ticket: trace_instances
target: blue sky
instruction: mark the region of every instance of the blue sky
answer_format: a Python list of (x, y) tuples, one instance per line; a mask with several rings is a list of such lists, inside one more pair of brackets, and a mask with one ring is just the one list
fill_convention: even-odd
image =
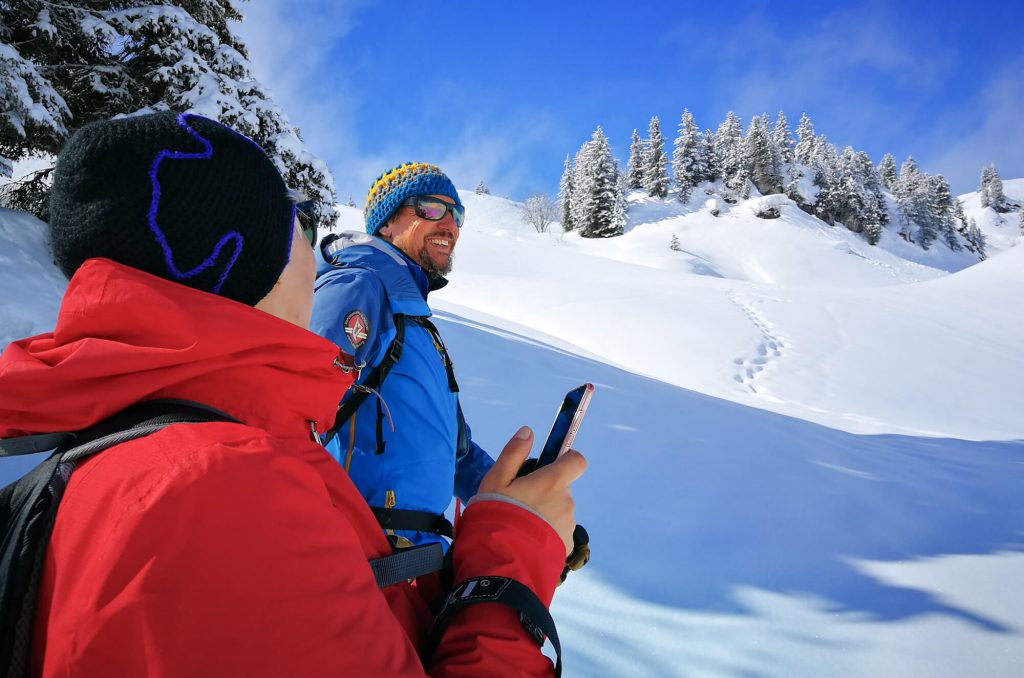
[(626, 2), (515, 2), (379, 3), (314, 0), (254, 0), (240, 5), (247, 18), (237, 29), (249, 47), (256, 77), (266, 84), (303, 134), (312, 151), (326, 160), (333, 171), (340, 202), (352, 195), (360, 206), (373, 177), (406, 159), (442, 165), (460, 188), (473, 189), (481, 179), (497, 194), (520, 200), (535, 192), (555, 193), (563, 162), (601, 124), (623, 166), (634, 126), (645, 135), (649, 118), (657, 114), (667, 141), (673, 139), (684, 106), (689, 108), (702, 128), (716, 128), (729, 110), (736, 110), (746, 125), (752, 115), (785, 111), (794, 129), (803, 111), (834, 144), (866, 151), (876, 163), (888, 151), (900, 162), (911, 153), (926, 172), (946, 174), (957, 194), (976, 189), (982, 165), (995, 162), (1003, 179), (1024, 176), (1024, 2), (759, 2), (695, 3), (637, 0)]

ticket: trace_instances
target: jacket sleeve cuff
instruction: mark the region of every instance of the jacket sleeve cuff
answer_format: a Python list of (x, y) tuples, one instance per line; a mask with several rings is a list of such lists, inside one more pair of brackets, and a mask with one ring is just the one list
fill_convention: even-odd
[(545, 605), (549, 606), (565, 562), (565, 547), (554, 528), (532, 510), (507, 497), (499, 495), (479, 495), (473, 499), (461, 518), (454, 551), (454, 579), (456, 583), (473, 577), (492, 575), (512, 578), (529, 587)]

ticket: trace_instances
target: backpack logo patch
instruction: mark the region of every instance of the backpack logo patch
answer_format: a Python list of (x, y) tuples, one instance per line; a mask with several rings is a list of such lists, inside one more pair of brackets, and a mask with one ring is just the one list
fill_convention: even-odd
[(370, 329), (368, 320), (364, 313), (358, 310), (350, 312), (345, 318), (344, 323), (344, 331), (348, 338), (354, 349), (360, 348), (367, 340)]

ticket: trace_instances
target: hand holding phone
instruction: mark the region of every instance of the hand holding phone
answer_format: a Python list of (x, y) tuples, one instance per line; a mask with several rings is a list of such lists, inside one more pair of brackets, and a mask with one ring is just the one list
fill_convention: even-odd
[(565, 397), (557, 413), (553, 424), (538, 460), (536, 469), (549, 464), (570, 449), (594, 392), (594, 384), (587, 383), (568, 392)]

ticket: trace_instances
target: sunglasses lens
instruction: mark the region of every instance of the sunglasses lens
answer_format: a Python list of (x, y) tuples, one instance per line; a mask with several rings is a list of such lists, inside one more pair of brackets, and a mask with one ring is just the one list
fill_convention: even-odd
[(457, 227), (461, 228), (464, 222), (465, 216), (465, 210), (463, 206), (459, 205), (456, 205), (450, 208), (452, 212), (453, 219)]
[(442, 219), (445, 213), (446, 206), (443, 202), (435, 200), (425, 200), (421, 199), (418, 203), (418, 209), (419, 215), (423, 218), (434, 221)]
[(298, 221), (304, 235), (309, 241), (311, 246), (315, 245), (317, 237), (317, 233), (315, 205), (314, 201), (306, 201), (296, 204), (295, 209)]

